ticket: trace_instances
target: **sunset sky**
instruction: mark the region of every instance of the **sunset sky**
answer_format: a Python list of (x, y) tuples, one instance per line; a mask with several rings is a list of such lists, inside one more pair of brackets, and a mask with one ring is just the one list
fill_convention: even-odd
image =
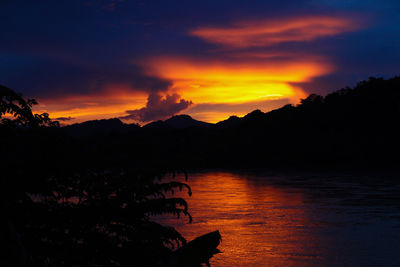
[(242, 116), (255, 109), (267, 111), (289, 103), (295, 104), (309, 93), (325, 94), (373, 76), (389, 77), (400, 74), (400, 1), (357, 0), (240, 1), (230, 0), (174, 1), (91, 0), (69, 1), (27, 1), (1, 0), (0, 5), (0, 83), (39, 101), (36, 112), (48, 112), (52, 118), (58, 118), (66, 124), (101, 118), (120, 118), (126, 123), (137, 122), (143, 124), (153, 120), (164, 119), (176, 114), (188, 114), (199, 121), (216, 122), (234, 115)]

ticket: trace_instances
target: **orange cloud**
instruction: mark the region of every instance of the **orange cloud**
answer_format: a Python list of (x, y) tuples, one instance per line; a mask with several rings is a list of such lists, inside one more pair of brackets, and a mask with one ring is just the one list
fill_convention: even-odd
[(328, 73), (332, 71), (332, 66), (326, 63), (318, 62), (296, 61), (297, 60), (275, 62), (261, 61), (248, 61), (242, 60), (238, 62), (220, 61), (197, 61), (192, 59), (176, 58), (169, 57), (167, 58), (156, 58), (147, 62), (148, 68), (151, 73), (172, 81), (173, 85), (173, 89), (185, 98), (191, 100), (195, 103), (241, 103), (255, 100), (297, 97), (297, 93), (303, 94), (299, 88), (293, 87), (290, 83), (310, 81), (313, 77)]
[[(146, 68), (151, 74), (172, 81), (171, 93), (177, 93), (185, 99), (192, 100), (195, 105), (186, 112), (197, 119), (213, 122), (217, 122), (226, 118), (233, 114), (241, 116), (257, 108), (268, 110), (279, 107), (274, 103), (281, 103), (281, 106), (287, 103), (297, 103), (300, 98), (304, 98), (306, 94), (302, 89), (293, 85), (293, 83), (306, 82), (316, 77), (333, 71), (333, 66), (327, 63), (320, 57), (310, 57), (309, 61), (295, 58), (275, 61), (261, 60), (250, 57), (235, 61), (223, 60), (214, 61), (206, 59), (199, 60), (177, 57), (159, 57), (146, 61)], [(209, 110), (197, 108), (200, 104), (204, 106), (208, 104), (214, 105), (217, 109), (208, 106)]]
[(268, 20), (246, 21), (238, 22), (228, 27), (202, 27), (190, 31), (190, 34), (199, 38), (203, 39), (208, 42), (235, 48), (257, 47), (268, 46), (285, 42), (296, 42), (311, 41), (322, 37), (326, 37), (346, 32), (350, 32), (360, 28), (360, 24), (348, 18), (331, 16), (306, 16), (304, 17)]
[(103, 91), (85, 95), (75, 95), (63, 96), (52, 98), (44, 98), (38, 99), (39, 105), (35, 108), (35, 112), (41, 113), (46, 112), (50, 114), (51, 118), (67, 118), (72, 117), (73, 119), (66, 121), (67, 124), (102, 118), (113, 118), (126, 115), (125, 110), (137, 109), (145, 106), (147, 99), (147, 93), (140, 91), (134, 91), (129, 86), (118, 84), (114, 84), (106, 87)]
[(139, 109), (129, 110), (125, 110), (128, 115), (120, 117), (120, 119), (141, 121), (142, 122), (146, 122), (154, 120), (161, 120), (166, 119), (182, 111), (187, 109), (193, 103), (190, 101), (184, 100), (177, 94), (171, 94), (173, 95), (166, 94), (164, 99), (160, 93), (150, 93), (145, 107)]

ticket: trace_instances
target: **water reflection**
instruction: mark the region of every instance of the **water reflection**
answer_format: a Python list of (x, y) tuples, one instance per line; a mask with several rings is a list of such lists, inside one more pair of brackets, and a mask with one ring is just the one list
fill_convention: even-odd
[[(164, 223), (174, 226), (189, 240), (195, 237), (217, 229), (221, 232), (223, 240), (219, 248), (223, 253), (216, 256), (211, 260), (212, 266), (330, 266), (359, 265), (374, 266), (381, 263), (396, 265), (400, 260), (394, 251), (400, 244), (398, 240), (399, 234), (399, 229), (384, 225), (380, 222), (367, 224), (359, 217), (343, 213), (341, 208), (326, 204), (330, 201), (315, 201), (305, 189), (300, 187), (279, 186), (264, 177), (219, 173), (213, 173), (191, 174), (189, 182), (193, 191), (193, 196), (187, 200), (194, 219), (192, 224), (171, 218), (163, 218)], [(376, 257), (372, 256), (378, 253)]]

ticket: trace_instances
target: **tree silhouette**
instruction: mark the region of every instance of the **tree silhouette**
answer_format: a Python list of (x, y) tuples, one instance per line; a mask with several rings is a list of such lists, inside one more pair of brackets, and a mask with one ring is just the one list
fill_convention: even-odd
[[(181, 198), (166, 195), (186, 189), (191, 196), (191, 189), (185, 182), (163, 181), (168, 172), (164, 168), (148, 162), (146, 166), (133, 162), (126, 153), (117, 159), (109, 154), (120, 155), (118, 151), (110, 154), (106, 150), (114, 148), (96, 140), (82, 140), (69, 138), (57, 128), (58, 124), (52, 121), (47, 114), (33, 114), (31, 107), (37, 103), (32, 99), (26, 99), (8, 88), (0, 86), (1, 95), (0, 110), (1, 114), (0, 143), (3, 149), (0, 154), (1, 174), (1, 211), (4, 218), (1, 222), (1, 240), (7, 243), (5, 256), (0, 259), (0, 266), (151, 266), (159, 264), (176, 248), (186, 243), (185, 238), (173, 228), (162, 225), (151, 220), (151, 215), (170, 214), (191, 218), (186, 201)], [(8, 114), (13, 118), (3, 117)]]
[[(32, 107), (37, 104), (36, 99), (24, 99), (21, 94), (19, 94), (8, 88), (4, 86), (0, 85), (0, 119), (1, 124), (6, 125), (11, 125), (28, 127), (49, 126), (59, 126), (59, 122), (50, 120), (48, 113), (36, 114), (32, 113)], [(3, 118), (7, 114), (11, 116), (11, 118)]]
[(154, 266), (170, 253), (172, 249), (187, 243), (184, 237), (173, 228), (164, 226), (152, 221), (150, 216), (163, 214), (186, 215), (191, 220), (186, 201), (181, 198), (166, 197), (166, 193), (186, 188), (191, 195), (190, 187), (186, 184), (178, 182), (158, 182), (166, 175), (161, 172), (150, 172), (138, 171), (134, 169), (92, 169), (70, 175), (65, 175), (49, 181), (52, 192), (44, 193), (39, 196), (33, 201), (34, 213), (29, 228), (25, 232), (25, 240), (29, 241), (28, 245), (33, 256), (33, 262), (42, 264), (49, 261), (52, 265), (71, 266)]

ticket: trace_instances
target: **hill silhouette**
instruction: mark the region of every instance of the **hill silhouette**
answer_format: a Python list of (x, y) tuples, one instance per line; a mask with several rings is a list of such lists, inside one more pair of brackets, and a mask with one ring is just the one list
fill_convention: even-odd
[(400, 147), (399, 138), (400, 134), (397, 122), (400, 115), (400, 77), (395, 77), (390, 79), (374, 78), (359, 83), (353, 88), (347, 87), (324, 96), (311, 94), (297, 105), (286, 105), (281, 108), (265, 113), (257, 109), (243, 117), (232, 116), (228, 119), (214, 124), (199, 122), (186, 115), (175, 116), (165, 121), (157, 121), (140, 128), (120, 140), (120, 141), (142, 149), (141, 154), (154, 160), (165, 161), (176, 161), (192, 167), (247, 166), (260, 166), (264, 167), (279, 166), (286, 168), (294, 166), (334, 166), (338, 165), (353, 166), (371, 166), (396, 165), (397, 158), (393, 156)]
[(192, 127), (202, 127), (206, 128), (208, 127), (212, 127), (213, 124), (196, 120), (191, 117), (192, 116), (186, 115), (176, 115), (164, 121), (160, 121), (152, 122), (148, 124), (144, 125), (144, 127), (150, 128), (160, 128), (165, 127), (163, 128), (182, 129)]
[[(81, 131), (87, 135), (104, 135), (108, 143), (134, 148), (141, 157), (136, 160), (146, 158), (163, 162), (178, 162), (189, 167), (212, 167), (253, 166), (269, 167), (278, 166), (289, 168), (296, 166), (334, 166), (338, 165), (353, 166), (395, 166), (398, 158), (393, 156), (400, 147), (398, 121), (400, 114), (400, 76), (389, 79), (375, 78), (360, 82), (353, 88), (347, 87), (324, 96), (311, 94), (297, 105), (286, 105), (280, 108), (266, 113), (256, 110), (242, 117), (231, 116), (229, 119), (213, 124), (197, 121), (186, 115), (175, 116), (165, 121), (152, 122), (142, 127), (124, 124), (118, 120), (100, 121), (80, 124), (66, 128), (74, 129), (75, 133)], [(111, 132), (122, 135), (119, 138), (108, 136)], [(95, 128), (92, 124), (101, 124), (102, 127)]]
[(113, 119), (109, 119), (93, 120), (74, 124), (63, 127), (64, 131), (73, 136), (84, 137), (82, 136), (104, 135), (108, 135), (113, 133), (118, 134), (131, 132), (136, 130), (140, 128), (140, 126), (136, 124), (125, 124), (120, 120), (116, 118), (111, 118)]

